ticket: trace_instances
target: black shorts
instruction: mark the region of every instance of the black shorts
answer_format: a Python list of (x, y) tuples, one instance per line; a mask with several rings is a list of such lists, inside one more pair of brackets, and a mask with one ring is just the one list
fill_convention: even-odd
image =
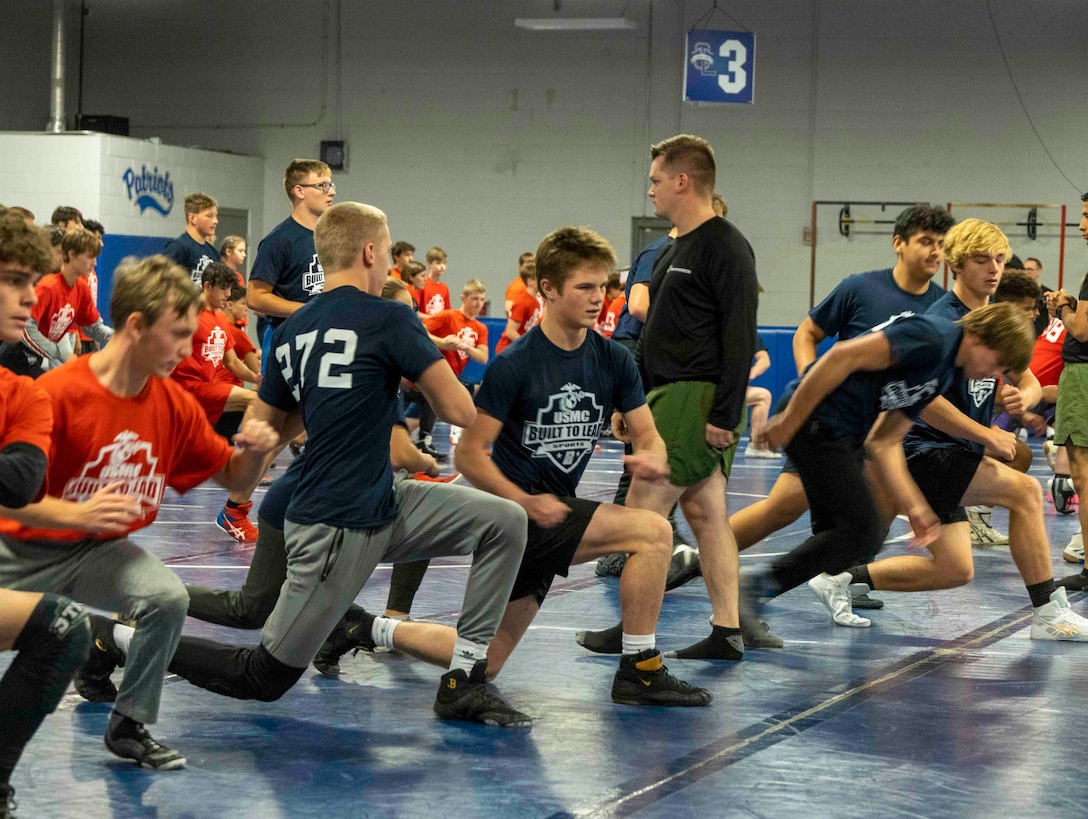
[(907, 464), (912, 477), (942, 524), (948, 524), (966, 521), (967, 517), (961, 501), (975, 474), (984, 454), (959, 446), (947, 446), (920, 450), (908, 456)]
[(573, 558), (594, 514), (601, 503), (572, 497), (560, 497), (561, 501), (570, 507), (572, 511), (561, 524), (553, 528), (544, 528), (530, 520), (528, 524), (528, 535), (524, 555), (510, 595), (511, 601), (534, 595), (538, 604), (542, 604), (556, 575), (566, 577)]

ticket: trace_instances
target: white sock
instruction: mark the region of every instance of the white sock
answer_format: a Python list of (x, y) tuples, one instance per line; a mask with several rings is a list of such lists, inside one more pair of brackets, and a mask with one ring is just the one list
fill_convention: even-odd
[(113, 639), (120, 650), (127, 656), (129, 651), (129, 647), (134, 635), (134, 628), (117, 622), (113, 627)]
[(623, 632), (622, 635), (622, 655), (629, 655), (637, 654), (643, 651), (655, 648), (656, 644), (656, 636), (654, 632), (647, 635), (633, 635)]
[(373, 624), (371, 637), (377, 646), (390, 649), (394, 649), (394, 633), (397, 627), (402, 621), (382, 616), (376, 616)]
[(488, 645), (473, 642), (458, 636), (456, 639), (454, 649), (449, 668), (450, 671), (460, 669), (470, 674), (475, 664), (481, 660), (486, 660)]

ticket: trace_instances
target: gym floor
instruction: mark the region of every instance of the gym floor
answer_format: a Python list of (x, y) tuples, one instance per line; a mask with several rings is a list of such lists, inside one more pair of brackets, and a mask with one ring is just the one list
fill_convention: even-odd
[[(640, 708), (612, 705), (608, 694), (617, 659), (590, 654), (575, 643), (574, 631), (618, 622), (617, 579), (595, 577), (592, 563), (557, 581), (537, 620), (497, 681), (505, 698), (535, 718), (531, 732), (437, 721), (431, 710), (441, 670), (394, 653), (346, 656), (339, 679), (325, 679), (311, 669), (278, 703), (244, 702), (221, 697), (168, 677), (156, 736), (185, 753), (189, 766), (181, 772), (149, 773), (111, 756), (101, 744), (109, 709), (69, 694), (31, 742), (13, 778), (22, 817), (564, 817), (636, 815), (646, 817), (927, 817), (1080, 815), (1088, 795), (1086, 742), (1078, 706), (1088, 693), (1088, 645), (1029, 641), (1030, 602), (1006, 548), (975, 550), (976, 578), (962, 589), (920, 594), (878, 593), (887, 602), (868, 629), (837, 628), (805, 586), (769, 605), (766, 617), (785, 649), (749, 651), (741, 664), (672, 660), (672, 672), (715, 693), (711, 707), (691, 709)], [(157, 522), (135, 538), (189, 582), (225, 587), (240, 586), (253, 549), (230, 542), (211, 522), (226, 493), (209, 483), (181, 498), (169, 492)], [(658, 627), (658, 646), (677, 649), (706, 635), (710, 608), (700, 578), (667, 595)], [(434, 561), (412, 609), (415, 618), (455, 623), (466, 574), (465, 560)], [(735, 510), (766, 496), (781, 462), (737, 456), (728, 503)], [(580, 495), (611, 500), (623, 450), (604, 439), (582, 483)], [(806, 517), (742, 555), (742, 570), (796, 545), (807, 533)], [(1060, 555), (1078, 523), (1045, 507), (1057, 577), (1075, 571)], [(370, 610), (384, 609), (390, 568), (381, 565), (359, 599)], [(236, 643), (255, 643), (258, 637), (189, 620), (186, 632)], [(884, 554), (906, 550), (906, 526), (896, 522)], [(1038, 478), (1050, 475), (1035, 440)], [(1008, 531), (1005, 510), (995, 510), (994, 527)], [(1070, 598), (1081, 614), (1088, 611), (1084, 593)]]

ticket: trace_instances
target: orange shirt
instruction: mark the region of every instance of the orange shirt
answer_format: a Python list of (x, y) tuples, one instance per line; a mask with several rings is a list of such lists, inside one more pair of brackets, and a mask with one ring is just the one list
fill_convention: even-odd
[(398, 280), (403, 280), (402, 275), (402, 271), (395, 267), (391, 267), (388, 274), (391, 277)]
[[(121, 482), (120, 492), (137, 498), (140, 516), (127, 528), (130, 533), (154, 522), (166, 485), (183, 494), (219, 472), (226, 464), (234, 448), (214, 432), (194, 398), (169, 379), (150, 378), (141, 393), (131, 398), (118, 397), (101, 385), (90, 369), (91, 356), (82, 356), (44, 374), (34, 383), (52, 399), (53, 423), (45, 490), (50, 496), (81, 503), (112, 482)], [(76, 541), (88, 538), (107, 540), (119, 537), (76, 530), (34, 529), (0, 517), (0, 532), (19, 539)]]
[[(475, 319), (469, 319), (459, 310), (445, 310), (435, 315), (423, 317), (423, 322), (430, 334), (440, 337), (455, 335), (472, 346), (487, 345), (487, 330), (483, 323)], [(440, 350), (457, 376), (461, 374), (469, 359), (468, 353), (460, 350)]]
[[(522, 336), (539, 323), (543, 312), (543, 301), (539, 296), (535, 296), (524, 290), (521, 295), (517, 298), (512, 306), (509, 319), (518, 322), (518, 337)], [(512, 342), (504, 333), (496, 345), (496, 354), (502, 351)]]
[(53, 411), (49, 396), (37, 386), (36, 382), (25, 376), (17, 375), (0, 366), (0, 444), (0, 450), (14, 443), (24, 443), (32, 445), (48, 455), (53, 424)]
[(616, 326), (619, 316), (626, 301), (626, 295), (621, 295), (610, 302), (608, 308), (600, 325), (599, 332), (606, 338), (611, 338)]
[(210, 383), (221, 379), (217, 374), (219, 370), (225, 369), (223, 362), (226, 352), (234, 348), (235, 344), (227, 322), (216, 310), (200, 310), (198, 328), (193, 337), (191, 355), (182, 360), (171, 374), (172, 378), (184, 385), (188, 382), (197, 382)]
[[(243, 327), (227, 323), (226, 327), (233, 343), (233, 347), (238, 358), (244, 361), (245, 356), (257, 349)], [(244, 382), (224, 366), (218, 369), (215, 376), (216, 380), (238, 386), (242, 386)]]
[(526, 285), (521, 276), (517, 276), (507, 287), (505, 295), (505, 301), (516, 302), (520, 295), (526, 293)]
[(448, 286), (441, 282), (436, 282), (428, 277), (422, 290), (418, 291), (418, 302), (421, 313), (432, 316), (444, 311), (452, 308)]
[[(41, 334), (53, 342), (60, 341), (72, 325), (76, 327), (95, 324), (100, 318), (90, 286), (83, 276), (70, 288), (61, 273), (45, 275), (37, 284), (35, 290), (39, 302), (32, 308), (32, 319), (36, 321)], [(33, 348), (28, 335), (24, 331), (24, 341)]]

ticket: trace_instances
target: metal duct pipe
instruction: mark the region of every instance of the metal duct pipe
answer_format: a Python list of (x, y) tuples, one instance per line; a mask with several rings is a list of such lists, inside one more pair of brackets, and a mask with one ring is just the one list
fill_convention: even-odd
[(50, 119), (45, 129), (50, 132), (59, 133), (66, 131), (64, 104), (65, 92), (65, 63), (64, 59), (66, 0), (54, 0), (51, 76)]

